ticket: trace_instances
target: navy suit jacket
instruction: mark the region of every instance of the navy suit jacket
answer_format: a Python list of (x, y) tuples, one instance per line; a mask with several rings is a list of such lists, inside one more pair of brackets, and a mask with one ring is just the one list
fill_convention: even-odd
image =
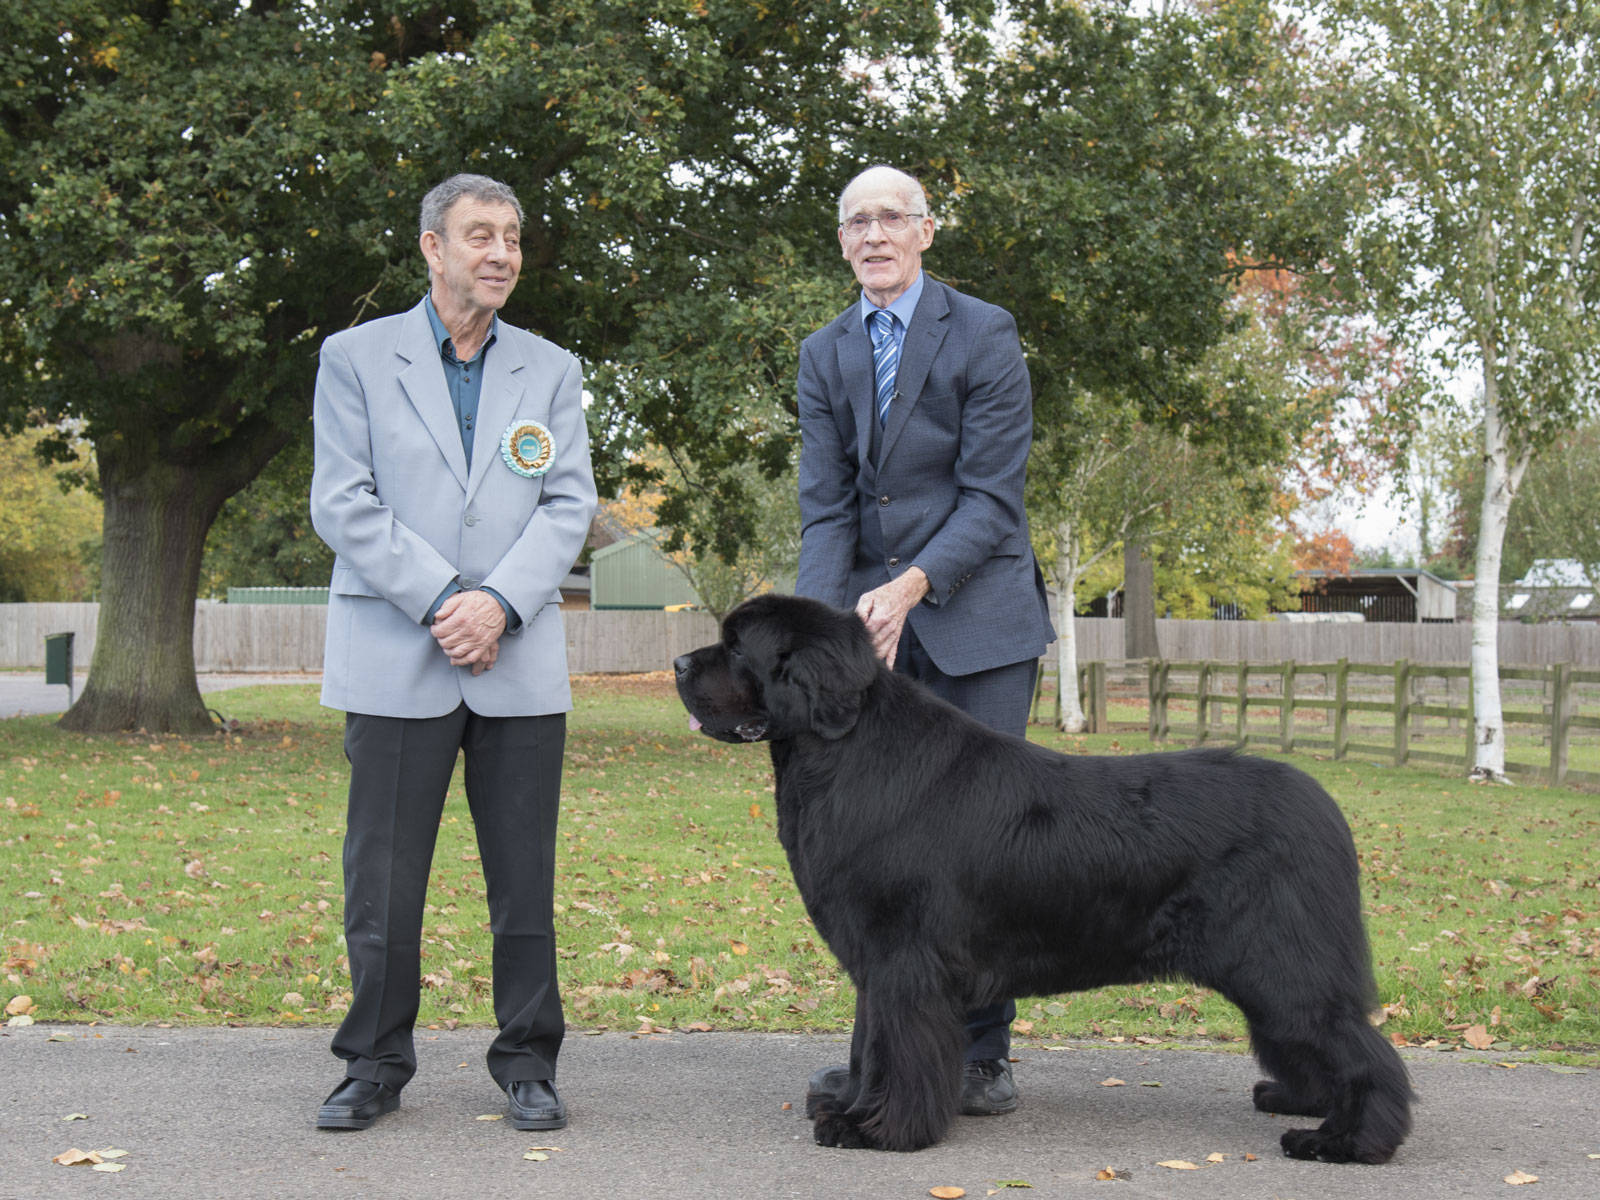
[[(1031, 385), (1012, 317), (1006, 311), (928, 278), (906, 332), (887, 426), (876, 432), (872, 348), (856, 304), (804, 341), (800, 353), (798, 392), (802, 447), (798, 479), (803, 538), (796, 591), (841, 607), (852, 608), (859, 597), (916, 564), (926, 573), (932, 590), (907, 618), (935, 664), (947, 675), (964, 675), (1039, 657), (1053, 638), (1043, 583), (1032, 553), (1023, 498), (1026, 462), (1032, 439)], [(871, 452), (875, 431), (879, 444), (875, 463)]]

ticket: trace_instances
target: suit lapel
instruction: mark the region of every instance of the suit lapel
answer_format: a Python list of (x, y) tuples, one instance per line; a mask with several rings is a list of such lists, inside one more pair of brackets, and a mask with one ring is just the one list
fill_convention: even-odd
[(454, 416), (439, 354), (426, 313), (420, 303), (406, 314), (396, 347), (396, 354), (409, 364), (400, 371), (398, 378), (409, 400), (461, 486), (467, 487), (467, 462)]
[(477, 425), (474, 436), (470, 478), (467, 484), (467, 497), (469, 502), (491, 468), (507, 469), (501, 463), (500, 443), (503, 435), (515, 415), (523, 389), (520, 373), (524, 365), (514, 341), (506, 335), (508, 326), (500, 322), (500, 334), (487, 354), (479, 400)]
[(941, 286), (932, 280), (927, 280), (904, 339), (895, 383), (896, 399), (891, 405), (878, 458), (880, 467), (887, 461), (919, 398), (933, 361), (948, 331), (948, 301)]
[(836, 320), (837, 331), (836, 352), (841, 377), (854, 419), (861, 464), (865, 464), (871, 443), (872, 427), (870, 423), (876, 421), (875, 408), (874, 370), (871, 344), (861, 320), (858, 305), (853, 305)]

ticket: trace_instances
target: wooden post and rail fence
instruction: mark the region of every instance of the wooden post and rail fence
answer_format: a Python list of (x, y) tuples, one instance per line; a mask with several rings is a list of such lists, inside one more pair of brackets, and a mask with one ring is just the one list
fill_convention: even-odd
[[(1397, 662), (1378, 664), (1342, 660), (1319, 663), (1280, 662), (1158, 661), (1125, 664), (1125, 671), (1143, 668), (1149, 709), (1148, 734), (1157, 743), (1181, 736), (1197, 745), (1211, 742), (1281, 751), (1322, 750), (1336, 760), (1355, 755), (1403, 766), (1413, 761), (1468, 769), (1473, 761), (1474, 716), (1469, 666)], [(1503, 707), (1503, 725), (1536, 732), (1549, 751), (1543, 763), (1533, 764), (1507, 759), (1506, 771), (1557, 785), (1600, 786), (1600, 772), (1571, 768), (1569, 759), (1574, 731), (1600, 731), (1600, 672), (1559, 663), (1546, 667), (1500, 667), (1501, 686), (1514, 702)], [(1078, 692), (1090, 733), (1110, 730), (1108, 681), (1112, 664), (1096, 661), (1079, 664)], [(1425, 736), (1434, 746), (1455, 739), (1460, 752), (1425, 749), (1412, 744)], [(1299, 719), (1304, 714), (1318, 714), (1312, 723)], [(1529, 695), (1538, 695), (1538, 708), (1528, 703)]]

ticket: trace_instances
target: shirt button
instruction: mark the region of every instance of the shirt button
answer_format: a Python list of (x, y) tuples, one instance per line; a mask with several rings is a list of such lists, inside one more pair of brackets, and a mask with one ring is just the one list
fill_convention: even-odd
[(879, 501), (880, 506), (888, 506), (890, 503), (890, 496), (884, 495), (879, 497)]
[(469, 526), (474, 526), (479, 522), (479, 517), (474, 514), (469, 514), (465, 516), (464, 521), (465, 525)]

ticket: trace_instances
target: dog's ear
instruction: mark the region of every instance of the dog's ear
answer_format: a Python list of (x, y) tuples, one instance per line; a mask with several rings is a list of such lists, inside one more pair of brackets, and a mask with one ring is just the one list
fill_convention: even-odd
[(784, 660), (779, 678), (795, 700), (804, 705), (804, 722), (817, 735), (831, 740), (843, 737), (853, 729), (860, 715), (864, 692), (876, 676), (877, 663), (865, 630), (853, 613), (825, 632), (797, 636)]

